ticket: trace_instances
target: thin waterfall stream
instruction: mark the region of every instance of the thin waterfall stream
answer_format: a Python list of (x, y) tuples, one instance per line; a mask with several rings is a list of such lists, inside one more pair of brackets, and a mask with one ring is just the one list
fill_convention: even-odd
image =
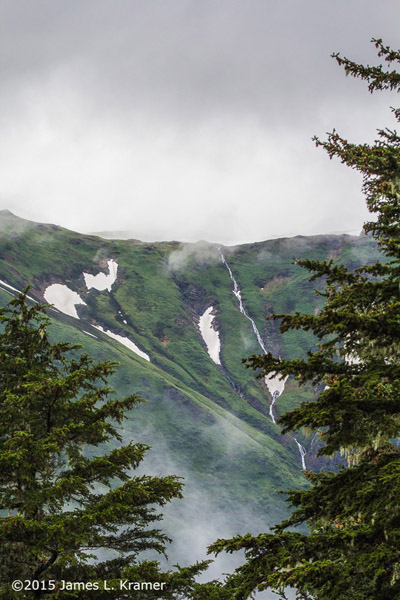
[(274, 424), (276, 424), (276, 421), (274, 413), (274, 406), (276, 401), (280, 394), (279, 391), (274, 391), (272, 395), (272, 400), (269, 409), (269, 414)]
[(264, 353), (268, 353), (264, 345), (261, 337), (257, 327), (254, 321), (247, 313), (244, 308), (241, 295), (241, 291), (225, 258), (221, 251), (219, 247), (218, 251), (221, 257), (221, 260), (228, 270), (231, 279), (234, 285), (233, 292), (239, 302), (240, 311), (251, 323), (258, 342)]
[[(258, 329), (253, 319), (249, 316), (244, 307), (241, 294), (241, 291), (227, 262), (220, 248), (218, 249), (222, 262), (228, 271), (233, 284), (233, 292), (237, 299), (238, 299), (240, 312), (251, 322), (253, 330), (257, 339), (258, 343), (264, 354), (268, 353), (266, 349)], [(269, 409), (269, 414), (273, 423), (276, 424), (276, 420), (274, 412), (274, 406), (279, 396), (283, 393), (287, 377), (282, 381), (276, 376), (268, 377), (268, 374), (265, 378), (265, 382), (272, 396), (272, 400)], [(306, 463), (305, 461), (306, 451), (303, 445), (299, 443), (295, 436), (291, 436), (298, 448), (301, 460), (303, 470), (306, 470)], [(272, 384), (274, 384), (275, 388), (274, 390)], [(270, 385), (267, 384), (269, 380)]]

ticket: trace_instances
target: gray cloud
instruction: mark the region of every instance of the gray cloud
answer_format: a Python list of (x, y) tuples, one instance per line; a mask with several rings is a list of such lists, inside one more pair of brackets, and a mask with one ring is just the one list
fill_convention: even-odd
[(394, 47), (400, 46), (398, 36), (399, 4), (394, 0), (383, 0), (378, 8), (374, 0), (312, 0), (275, 3), (262, 0), (231, 0), (211, 1), (111, 0), (15, 2), (4, 0), (0, 22), (1, 55), (0, 64), (0, 159), (5, 173), (0, 190), (1, 205), (27, 218), (53, 222), (82, 231), (130, 229), (134, 237), (191, 241), (201, 238), (231, 244), (282, 235), (356, 229), (368, 217), (360, 191), (360, 178), (315, 149), (310, 138), (315, 132), (321, 136), (334, 127), (355, 141), (374, 140), (376, 128), (392, 124), (388, 106), (397, 102), (391, 94), (369, 95), (362, 82), (347, 79), (329, 55), (335, 50), (362, 62), (377, 62), (370, 37), (381, 37)]
[[(181, 464), (176, 464), (171, 456), (169, 446), (159, 434), (155, 439), (150, 427), (147, 431), (142, 429), (141, 435), (146, 439), (156, 440), (151, 450), (136, 472), (138, 474), (144, 473), (157, 476), (176, 473), (184, 479), (183, 499), (173, 501), (161, 509), (164, 519), (160, 524), (161, 528), (173, 541), (166, 549), (169, 561), (161, 560), (161, 564), (171, 569), (175, 563), (186, 566), (205, 559), (213, 560), (212, 565), (200, 576), (199, 581), (209, 581), (213, 579), (223, 580), (226, 574), (231, 573), (244, 562), (243, 552), (230, 554), (222, 553), (217, 557), (207, 554), (207, 548), (218, 539), (228, 539), (236, 535), (250, 533), (255, 535), (262, 531), (270, 531), (269, 515), (264, 512), (260, 513), (247, 505), (235, 504), (217, 503), (210, 497), (207, 480), (199, 480)], [(220, 464), (235, 457), (239, 458), (245, 447), (243, 443), (243, 434), (220, 420), (202, 430), (203, 439), (219, 439), (221, 453), (217, 458)], [(277, 596), (270, 591), (256, 593), (257, 600), (273, 600)], [(226, 490), (223, 484), (219, 484), (219, 499), (226, 498)], [(160, 560), (160, 555), (154, 555), (155, 560)]]
[(171, 252), (168, 258), (168, 269), (172, 271), (178, 271), (185, 267), (190, 260), (198, 264), (213, 263), (222, 261), (218, 253), (218, 247), (202, 240), (198, 242), (193, 244), (180, 244), (178, 249)]

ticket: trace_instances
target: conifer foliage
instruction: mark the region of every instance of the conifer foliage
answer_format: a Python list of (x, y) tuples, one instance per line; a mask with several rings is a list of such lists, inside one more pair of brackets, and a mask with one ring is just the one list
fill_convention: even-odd
[[(179, 590), (187, 585), (198, 568), (183, 570), (175, 576), (160, 573), (157, 562), (138, 562), (141, 551), (152, 549), (162, 553), (168, 538), (153, 524), (160, 519), (157, 508), (181, 495), (181, 483), (176, 476), (160, 477), (136, 476), (131, 472), (141, 463), (148, 446), (136, 443), (123, 445), (119, 427), (127, 411), (140, 402), (135, 394), (121, 400), (115, 398), (106, 381), (116, 367), (112, 362), (96, 363), (85, 354), (78, 355), (77, 347), (67, 343), (50, 343), (48, 335), (49, 320), (42, 305), (28, 306), (24, 293), (0, 310), (1, 332), (0, 339), (0, 598), (108, 598), (181, 598)], [(150, 582), (169, 582), (165, 592), (119, 592), (121, 579)], [(65, 589), (63, 582), (92, 582), (92, 591)], [(13, 592), (10, 584), (15, 580), (39, 582), (20, 592)], [(104, 581), (117, 591), (104, 590)]]
[[(367, 206), (377, 219), (363, 226), (377, 241), (382, 252), (382, 261), (350, 271), (335, 262), (297, 261), (313, 273), (311, 280), (323, 277), (326, 307), (317, 314), (273, 315), (281, 321), (280, 332), (296, 329), (313, 331), (319, 343), (315, 351), (310, 351), (304, 360), (283, 360), (270, 354), (249, 357), (246, 365), (261, 370), (260, 376), (272, 372), (293, 376), (301, 383), (319, 384), (322, 391), (316, 401), (307, 403), (284, 415), (279, 421), (285, 432), (303, 428), (320, 432), (325, 444), (320, 453), (331, 456), (340, 451), (347, 456), (349, 466), (336, 472), (306, 473), (311, 486), (305, 490), (288, 492), (288, 499), (294, 510), (288, 520), (274, 527), (271, 533), (217, 541), (212, 548), (213, 552), (245, 550), (247, 562), (226, 581), (233, 600), (249, 598), (254, 590), (271, 588), (283, 599), (288, 587), (294, 588), (300, 600), (392, 600), (400, 598), (400, 448), (396, 440), (400, 435), (400, 136), (393, 130), (383, 128), (374, 144), (353, 144), (333, 130), (326, 141), (314, 140), (330, 155), (362, 173)], [(400, 91), (400, 51), (393, 51), (379, 40), (372, 40), (386, 65), (363, 66), (337, 54), (332, 55), (348, 74), (366, 81), (371, 92), (378, 90)], [(400, 121), (400, 109), (393, 108), (394, 117)], [(300, 533), (306, 523), (310, 534)]]

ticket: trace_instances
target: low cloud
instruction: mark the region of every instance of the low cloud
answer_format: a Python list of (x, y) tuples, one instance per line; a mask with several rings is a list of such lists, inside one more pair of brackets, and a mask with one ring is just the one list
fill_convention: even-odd
[(290, 2), (283, 5), (255, 0), (210, 2), (148, 0), (144, 2), (122, 0), (115, 5), (105, 0), (57, 4), (3, 1), (0, 28), (5, 59), (0, 66), (0, 158), (4, 172), (1, 183), (2, 205), (31, 220), (56, 223), (77, 231), (131, 230), (134, 239), (194, 241), (200, 239), (231, 244), (259, 241), (279, 236), (353, 230), (369, 217), (360, 191), (361, 177), (315, 149), (310, 137), (315, 133), (322, 137), (334, 127), (353, 142), (373, 141), (377, 127), (391, 126), (389, 106), (394, 102), (389, 93), (370, 96), (362, 82), (349, 81), (329, 56), (335, 49), (359, 62), (377, 63), (376, 51), (369, 41), (375, 35), (396, 48), (398, 38), (399, 2), (387, 0), (384, 11), (377, 12), (373, 0), (356, 0), (352, 3)]
[(220, 262), (221, 260), (218, 250), (219, 246), (218, 244), (212, 244), (202, 240), (192, 244), (181, 244), (178, 249), (173, 251), (168, 258), (168, 269), (173, 272), (178, 271), (186, 267), (189, 262), (193, 262), (199, 265), (203, 265), (209, 263), (213, 263)]

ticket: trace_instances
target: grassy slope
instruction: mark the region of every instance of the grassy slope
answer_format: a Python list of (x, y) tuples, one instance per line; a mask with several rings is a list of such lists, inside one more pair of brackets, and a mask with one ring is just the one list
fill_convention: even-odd
[[(125, 425), (126, 435), (153, 445), (153, 463), (160, 472), (168, 472), (172, 465), (176, 472), (185, 474), (197, 488), (201, 487), (210, 502), (218, 508), (245, 504), (250, 512), (266, 512), (269, 523), (283, 515), (282, 500), (277, 501), (276, 490), (304, 485), (297, 449), (288, 437), (283, 438), (268, 416), (269, 397), (264, 384), (242, 365), (241, 358), (260, 351), (249, 321), (240, 314), (228, 272), (222, 263), (215, 246), (200, 254), (196, 246), (189, 246), (182, 261), (174, 262), (170, 255), (181, 257), (182, 249), (177, 243), (144, 244), (133, 241), (108, 241), (92, 236), (85, 236), (52, 226), (33, 225), (3, 213), (0, 220), (0, 278), (20, 289), (28, 283), (33, 283), (33, 292), (39, 300), (46, 286), (53, 282), (65, 283), (85, 300), (87, 307), (78, 307), (81, 321), (54, 313), (54, 337), (83, 343), (85, 351), (99, 359), (116, 359), (122, 364), (112, 382), (119, 394), (139, 393), (148, 401), (136, 409)], [(295, 310), (312, 311), (319, 306), (306, 272), (290, 263), (294, 256), (321, 259), (333, 256), (355, 266), (360, 256), (364, 262), (376, 256), (376, 250), (367, 238), (351, 239), (347, 236), (321, 237), (270, 241), (238, 247), (234, 253), (226, 251), (226, 257), (241, 289), (246, 310), (255, 320), (267, 347), (284, 356), (299, 357), (314, 343), (309, 335), (298, 332), (282, 337), (277, 332), (277, 325), (264, 320), (269, 313)], [(209, 357), (197, 328), (198, 318), (211, 303), (217, 310), (216, 321), (222, 343), (222, 368), (217, 367)], [(106, 271), (105, 259), (118, 261), (118, 279), (110, 292), (87, 291), (82, 273)], [(150, 364), (117, 342), (90, 328), (91, 321), (131, 339), (152, 358)], [(310, 398), (311, 389), (298, 390), (294, 382), (289, 382), (285, 394), (278, 400), (277, 413)], [(0, 300), (4, 304), (10, 296), (1, 291)], [(98, 339), (85, 335), (82, 330), (91, 331)]]

